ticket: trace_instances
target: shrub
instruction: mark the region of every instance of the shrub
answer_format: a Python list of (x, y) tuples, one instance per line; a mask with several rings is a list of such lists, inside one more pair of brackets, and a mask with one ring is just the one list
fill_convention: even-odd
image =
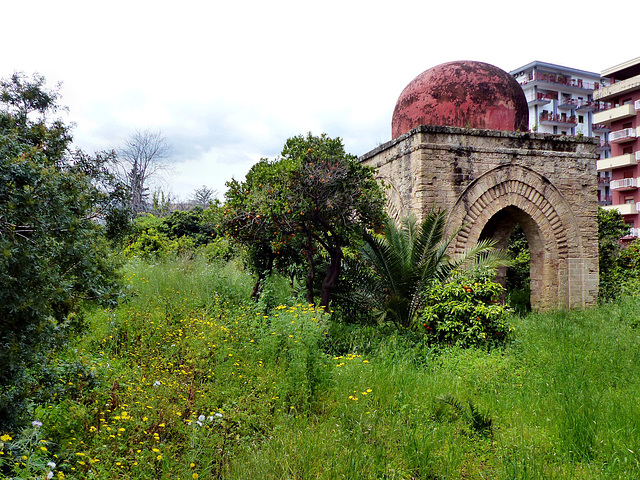
[(474, 271), (475, 272), (462, 271), (454, 273), (450, 280), (444, 283), (434, 282), (425, 290), (424, 297), (426, 306), (421, 315), (422, 328), (434, 341), (449, 344), (454, 344), (462, 346), (487, 345), (504, 342), (511, 330), (507, 320), (510, 310), (504, 305), (498, 303), (498, 297), (504, 293), (504, 287), (492, 281), (494, 271), (490, 270)]

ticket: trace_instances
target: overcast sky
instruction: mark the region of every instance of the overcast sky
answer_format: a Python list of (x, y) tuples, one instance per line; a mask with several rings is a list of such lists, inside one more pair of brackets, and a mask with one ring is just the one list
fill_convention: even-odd
[(391, 139), (391, 115), (400, 92), (418, 74), (441, 63), (457, 60), (474, 60), (490, 63), (508, 71), (536, 60), (597, 72), (640, 55), (637, 22), (640, 17), (639, 0), (563, 2), (553, 1), (375, 1), (326, 0), (314, 2), (275, 0), (216, 1), (192, 0), (171, 1), (111, 0), (107, 2), (51, 0), (2, 2), (0, 78), (17, 71), (43, 74), (51, 86), (62, 81), (62, 103), (70, 108), (69, 120), (75, 122), (74, 144), (88, 152), (116, 147), (133, 132), (146, 129), (162, 131), (173, 148), (173, 172), (162, 187), (183, 200), (204, 184), (223, 195), (227, 179), (241, 178), (257, 159), (277, 157), (287, 137), (308, 132), (342, 138), (348, 152), (360, 155)]

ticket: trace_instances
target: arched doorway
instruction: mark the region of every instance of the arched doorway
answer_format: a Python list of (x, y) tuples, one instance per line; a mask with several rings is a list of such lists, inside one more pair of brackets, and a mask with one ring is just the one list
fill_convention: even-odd
[(581, 238), (572, 219), (572, 214), (561, 195), (551, 184), (538, 174), (523, 167), (510, 166), (495, 168), (472, 182), (459, 198), (449, 217), (450, 226), (462, 224), (463, 228), (455, 240), (454, 252), (460, 252), (484, 238), (496, 239), (500, 248), (506, 248), (511, 234), (516, 225), (521, 225), (529, 244), (531, 259), (530, 281), (531, 295), (531, 306), (533, 310), (545, 310), (551, 306), (570, 307), (583, 305), (582, 294), (572, 287), (572, 269), (577, 268), (574, 260), (582, 257)]
[[(524, 236), (529, 252), (535, 252), (535, 255), (531, 255), (527, 267), (528, 267), (526, 283), (528, 287), (526, 294), (528, 298), (520, 300), (520, 309), (527, 310), (531, 308), (531, 298), (534, 298), (533, 304), (539, 304), (537, 300), (542, 284), (531, 279), (538, 279), (542, 277), (545, 263), (544, 258), (549, 253), (544, 250), (544, 239), (536, 223), (527, 213), (515, 206), (508, 206), (498, 212), (487, 222), (480, 235), (480, 239), (491, 239), (497, 242), (497, 248), (507, 250), (513, 235), (517, 228)], [(504, 267), (498, 270), (496, 281), (507, 288), (507, 293), (514, 293), (509, 290), (508, 268)]]
[(531, 252), (531, 305), (534, 310), (583, 307), (596, 304), (598, 285), (597, 200), (596, 152), (594, 139), (566, 136), (540, 135), (535, 133), (482, 130), (430, 125), (422, 125), (360, 157), (363, 164), (376, 168), (380, 179), (386, 183), (390, 212), (395, 218), (413, 212), (420, 218), (431, 209), (448, 211), (447, 232), (457, 232), (449, 253), (455, 254), (473, 246), (484, 235), (506, 239), (516, 223), (524, 227)]

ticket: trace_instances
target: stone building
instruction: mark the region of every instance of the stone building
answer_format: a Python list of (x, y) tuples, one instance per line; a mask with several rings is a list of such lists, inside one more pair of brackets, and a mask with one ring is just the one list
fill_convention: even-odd
[(501, 247), (505, 247), (515, 226), (520, 225), (526, 236), (531, 251), (531, 305), (534, 310), (583, 307), (596, 303), (598, 282), (596, 138), (550, 135), (528, 132), (528, 105), (522, 89), (513, 77), (496, 67), (484, 63), (464, 61), (447, 63), (423, 72), (406, 87), (396, 104), (392, 124), (393, 139), (361, 157), (362, 162), (377, 169), (379, 177), (388, 185), (388, 207), (391, 215), (398, 217), (413, 211), (419, 218), (432, 208), (448, 211), (448, 232), (464, 226), (452, 244), (452, 253), (461, 252), (483, 238), (495, 238)]

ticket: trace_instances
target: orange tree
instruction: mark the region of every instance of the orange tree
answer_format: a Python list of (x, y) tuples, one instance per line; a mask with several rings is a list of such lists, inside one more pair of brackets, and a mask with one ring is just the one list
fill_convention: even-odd
[(224, 216), (225, 228), (228, 234), (247, 247), (253, 269), (259, 275), (254, 294), (259, 292), (259, 285), (276, 264), (280, 267), (306, 265), (304, 279), (307, 303), (316, 304), (316, 278), (319, 262), (323, 261), (327, 263), (319, 290), (319, 305), (328, 309), (335, 288), (341, 276), (345, 249), (362, 241), (365, 231), (381, 226), (384, 218), (384, 195), (374, 176), (374, 169), (359, 164), (356, 157), (345, 152), (341, 139), (309, 135), (293, 137), (287, 140), (279, 158), (273, 161), (263, 159), (250, 170), (244, 182), (229, 181)]

